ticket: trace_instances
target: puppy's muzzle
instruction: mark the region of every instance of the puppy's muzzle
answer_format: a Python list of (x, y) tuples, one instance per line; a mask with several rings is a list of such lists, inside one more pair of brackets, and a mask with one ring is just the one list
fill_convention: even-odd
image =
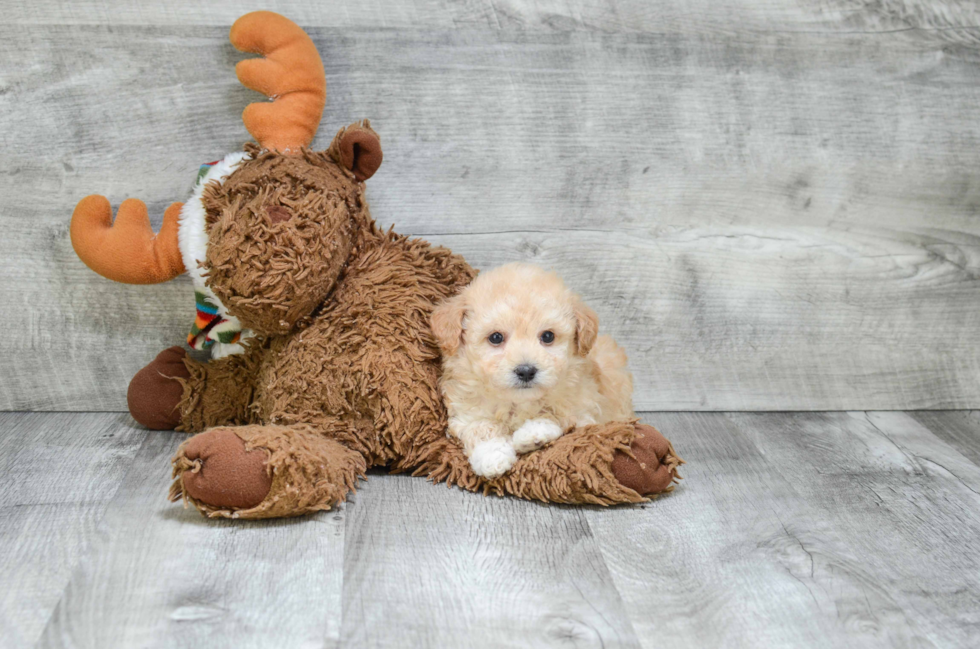
[(514, 373), (518, 380), (518, 387), (530, 387), (539, 369), (533, 365), (524, 363), (514, 368)]

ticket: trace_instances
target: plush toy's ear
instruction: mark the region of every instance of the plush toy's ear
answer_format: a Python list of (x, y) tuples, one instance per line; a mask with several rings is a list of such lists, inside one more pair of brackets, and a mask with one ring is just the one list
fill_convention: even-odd
[(576, 350), (580, 355), (585, 356), (589, 353), (597, 338), (599, 323), (597, 314), (580, 300), (576, 299), (574, 310), (574, 315), (576, 322)]
[(460, 294), (441, 303), (434, 310), (431, 316), (431, 327), (440, 348), (445, 356), (451, 356), (455, 354), (463, 343), (463, 322), (466, 311), (466, 303), (464, 294)]
[(362, 182), (375, 174), (382, 162), (383, 156), (379, 135), (371, 128), (369, 120), (363, 120), (340, 130), (335, 137), (330, 149), (339, 163), (348, 169), (352, 171), (358, 181)]

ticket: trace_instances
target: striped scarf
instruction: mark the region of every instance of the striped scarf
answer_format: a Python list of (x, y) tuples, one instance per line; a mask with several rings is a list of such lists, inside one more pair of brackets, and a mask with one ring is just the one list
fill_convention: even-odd
[[(187, 339), (188, 345), (194, 349), (199, 350), (209, 349), (216, 341), (225, 344), (239, 342), (241, 335), (241, 331), (237, 324), (231, 322), (218, 314), (218, 309), (202, 291), (195, 291), (196, 313), (196, 319)], [(201, 184), (207, 174), (219, 161), (214, 161), (200, 165), (195, 184)]]
[(199, 168), (195, 184), (201, 184), (204, 178), (213, 166), (222, 161), (219, 160), (214, 161), (202, 164)]
[(224, 344), (237, 343), (241, 336), (241, 331), (238, 325), (220, 316), (217, 307), (209, 301), (207, 296), (201, 292), (195, 290), (196, 312), (196, 319), (187, 340), (187, 344), (194, 349), (201, 350), (210, 348), (216, 341)]

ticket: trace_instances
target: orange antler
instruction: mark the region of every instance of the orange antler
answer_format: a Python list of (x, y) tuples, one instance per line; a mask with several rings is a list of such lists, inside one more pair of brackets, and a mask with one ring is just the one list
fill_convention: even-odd
[(92, 195), (81, 199), (73, 213), (70, 230), (72, 244), (77, 254), (88, 267), (106, 278), (129, 284), (151, 284), (165, 282), (185, 272), (178, 243), (178, 220), (182, 204), (174, 203), (166, 210), (159, 234), (154, 234), (151, 228), (146, 206), (142, 201), (132, 199), (122, 202), (114, 225), (112, 221), (112, 211), (108, 200), (104, 196)]
[(235, 69), (242, 84), (273, 99), (273, 103), (251, 103), (243, 113), (243, 121), (248, 130), (262, 147), (282, 151), (297, 150), (310, 144), (316, 132), (325, 102), (326, 86), (323, 65), (315, 46), (307, 34), (292, 21), (276, 13), (257, 10), (238, 19), (231, 28), (230, 39), (237, 50), (262, 54), (265, 58), (249, 59), (239, 62)]

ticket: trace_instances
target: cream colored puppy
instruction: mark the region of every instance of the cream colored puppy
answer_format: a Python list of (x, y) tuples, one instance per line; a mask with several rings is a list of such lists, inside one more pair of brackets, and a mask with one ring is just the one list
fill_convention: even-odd
[(502, 475), (515, 464), (518, 455), (539, 448), (577, 426), (632, 418), (632, 375), (628, 372), (626, 355), (609, 336), (598, 336), (598, 316), (554, 274), (530, 264), (513, 263), (482, 273), (457, 296), (437, 306), (430, 322), (444, 356), (441, 388), (447, 402), (450, 432), (460, 440), (476, 474), (490, 478)]

